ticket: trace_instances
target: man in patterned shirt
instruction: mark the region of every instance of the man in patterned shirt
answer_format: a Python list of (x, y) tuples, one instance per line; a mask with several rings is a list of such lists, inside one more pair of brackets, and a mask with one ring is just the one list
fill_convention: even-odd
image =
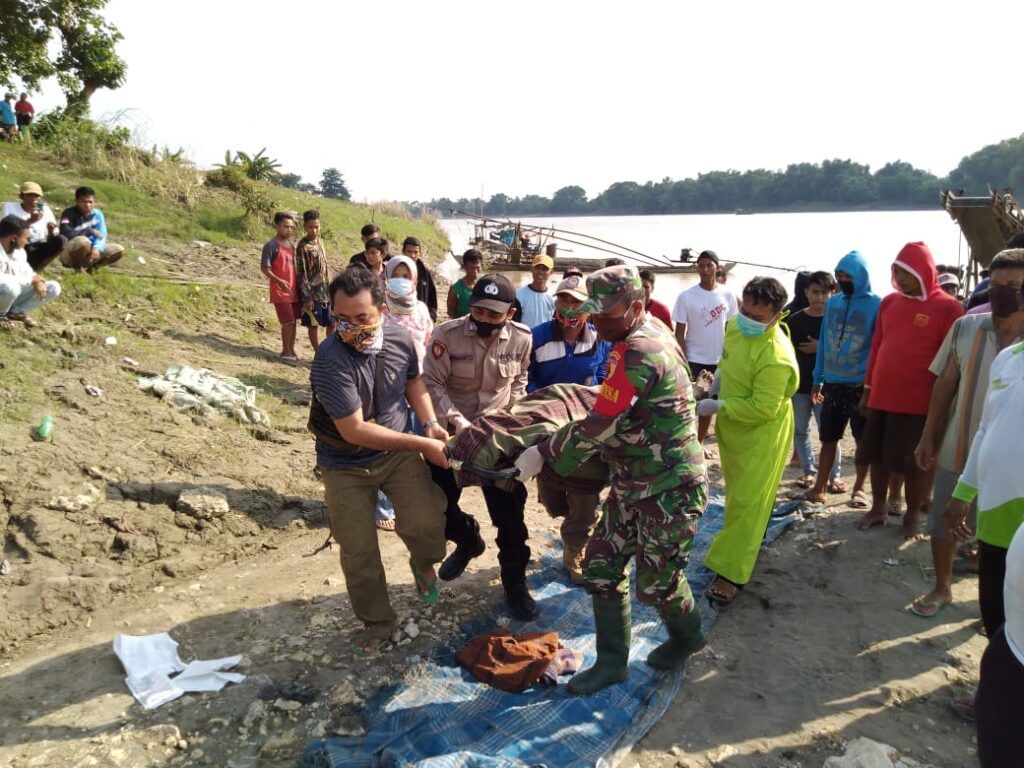
[(610, 466), (612, 488), (596, 530), (587, 548), (584, 572), (587, 587), (593, 596), (598, 657), (594, 666), (574, 677), (569, 684), (570, 693), (588, 695), (627, 678), (631, 623), (627, 570), (630, 558), (636, 554), (638, 600), (655, 605), (668, 628), (669, 639), (648, 656), (647, 663), (658, 670), (674, 670), (705, 643), (701, 619), (683, 570), (707, 499), (707, 479), (697, 432), (692, 388), (688, 369), (672, 334), (660, 323), (650, 322), (645, 313), (642, 284), (634, 266), (612, 266), (593, 273), (587, 280), (588, 299), (580, 309), (589, 313), (599, 335), (614, 345), (609, 357), (607, 375), (594, 410), (583, 420), (565, 425), (547, 441), (526, 450), (516, 462), (522, 481), (537, 474), (546, 460), (558, 474), (568, 475), (591, 455), (599, 454)]
[(330, 281), (329, 270), (323, 242), (320, 236), (321, 225), (319, 212), (315, 210), (306, 210), (303, 215), (303, 226), (305, 234), (296, 247), (295, 266), (295, 277), (302, 309), (300, 320), (301, 325), (307, 328), (311, 345), (315, 353), (319, 345), (318, 328), (325, 327), (325, 339), (334, 329), (334, 322), (330, 310), (328, 287)]

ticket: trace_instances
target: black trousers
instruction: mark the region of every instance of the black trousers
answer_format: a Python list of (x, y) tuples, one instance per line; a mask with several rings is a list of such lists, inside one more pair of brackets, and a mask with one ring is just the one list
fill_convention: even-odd
[(980, 682), (976, 697), (976, 720), (980, 765), (984, 768), (1017, 768), (1024, 763), (1024, 667), (1008, 646), (1004, 628), (999, 628), (990, 641), (981, 661)]
[[(982, 620), (987, 636), (992, 639), (1005, 622), (1003, 590), (1005, 578), (1007, 549), (979, 541), (979, 603)], [(1020, 764), (1024, 765), (1024, 756)]]
[(25, 250), (28, 263), (35, 272), (40, 273), (53, 261), (54, 261), (65, 248), (67, 241), (64, 236), (57, 234), (44, 241), (36, 242), (27, 244)]
[[(531, 552), (527, 545), (528, 533), (524, 519), (524, 513), (527, 491), (523, 484), (517, 482), (513, 491), (505, 491), (493, 486), (483, 486), (483, 493), (487, 509), (493, 525), (497, 528), (497, 544), (502, 583), (506, 585), (516, 584), (524, 579)], [(452, 470), (440, 468), (430, 464), (433, 482), (443, 490), (447, 500), (445, 538), (458, 544), (470, 545), (478, 530), (475, 519), (459, 507), (462, 490), (457, 484)]]

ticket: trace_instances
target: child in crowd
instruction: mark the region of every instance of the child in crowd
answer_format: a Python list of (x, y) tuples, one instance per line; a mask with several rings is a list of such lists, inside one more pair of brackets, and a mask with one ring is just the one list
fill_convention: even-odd
[(295, 273), (295, 247), (291, 239), (295, 228), (293, 213), (283, 211), (275, 213), (274, 220), (276, 235), (264, 245), (261, 260), (261, 271), (268, 277), (270, 301), (273, 305), (281, 326), (282, 349), (279, 355), (281, 361), (288, 364), (296, 364), (300, 361), (295, 351), (296, 323), (301, 311)]
[(320, 236), (321, 224), (318, 210), (306, 210), (303, 215), (303, 227), (306, 235), (299, 241), (296, 249), (295, 266), (296, 282), (300, 299), (302, 304), (301, 324), (308, 329), (310, 343), (315, 353), (319, 345), (318, 328), (324, 327), (326, 335), (333, 331), (334, 323), (330, 310), (328, 288), (330, 278), (324, 245)]
[(469, 314), (469, 298), (480, 275), (480, 269), (483, 265), (483, 255), (474, 248), (470, 248), (462, 257), (462, 268), (467, 274), (452, 284), (447, 299), (447, 308), (451, 320)]
[(473, 287), (480, 274), (482, 266), (482, 254), (477, 249), (469, 249), (463, 254), (462, 265), (465, 275), (450, 286), (447, 298), (447, 310), (449, 319), (456, 319), (469, 314), (470, 306), (469, 302)]

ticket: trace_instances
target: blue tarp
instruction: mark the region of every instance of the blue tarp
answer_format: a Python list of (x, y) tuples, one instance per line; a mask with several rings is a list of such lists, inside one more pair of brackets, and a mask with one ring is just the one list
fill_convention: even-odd
[[(414, 675), (415, 681), (403, 686), (387, 700), (366, 707), (367, 734), (360, 738), (332, 738), (311, 742), (301, 760), (301, 768), (363, 768), (421, 766), (428, 768), (525, 768), (529, 766), (610, 768), (662, 717), (680, 687), (686, 672), (658, 673), (643, 662), (650, 651), (668, 637), (656, 611), (637, 602), (634, 595), (630, 679), (588, 698), (568, 695), (563, 681), (557, 688), (536, 687), (519, 694), (506, 693), (478, 682), (454, 663), (454, 649), (442, 649)], [(595, 658), (593, 617), (590, 596), (564, 578), (553, 578), (550, 567), (530, 576), (530, 585), (542, 614), (533, 623), (514, 623), (512, 630), (556, 630), (563, 645), (585, 652), (587, 667)], [(703, 596), (714, 576), (702, 565), (709, 545), (722, 524), (724, 509), (721, 497), (712, 498), (699, 529), (686, 573), (695, 595)], [(797, 503), (786, 503), (776, 508), (766, 534), (766, 544), (802, 517)], [(463, 642), (494, 625), (478, 623), (465, 628)], [(712, 624), (717, 614), (701, 599), (705, 630)]]

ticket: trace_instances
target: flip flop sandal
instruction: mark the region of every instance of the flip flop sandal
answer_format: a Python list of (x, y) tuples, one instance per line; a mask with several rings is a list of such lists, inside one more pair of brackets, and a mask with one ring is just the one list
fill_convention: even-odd
[(926, 619), (935, 617), (944, 609), (951, 604), (950, 602), (927, 599), (927, 596), (920, 596), (911, 603), (909, 610), (915, 615)]
[(795, 482), (796, 486), (803, 489), (807, 489), (812, 488), (814, 484), (815, 476), (809, 474), (800, 476)]
[(847, 488), (841, 480), (830, 480), (827, 486), (828, 493), (841, 494), (846, 492)]
[(853, 492), (849, 505), (851, 508), (860, 509), (868, 509), (870, 506), (870, 501), (869, 499), (863, 490), (858, 490)]
[(375, 522), (377, 528), (383, 531), (392, 532), (396, 531), (396, 523), (394, 519), (377, 519)]
[(436, 576), (427, 582), (414, 566), (413, 560), (410, 558), (409, 563), (415, 582), (416, 596), (421, 602), (430, 603), (436, 603), (439, 599), (439, 593), (437, 583), (438, 580)]
[[(720, 612), (727, 610), (735, 601), (744, 585), (737, 585), (719, 576), (708, 589), (705, 596), (712, 605)], [(727, 597), (723, 592), (715, 588), (719, 581), (734, 587), (735, 591), (731, 597)]]
[(968, 723), (975, 723), (975, 700), (973, 697), (969, 699), (959, 699), (955, 698), (949, 701), (950, 708), (954, 715)]
[(353, 647), (353, 656), (362, 659), (369, 659), (378, 656), (386, 650), (388, 646), (388, 641), (383, 638), (371, 637), (367, 637), (357, 641)]

